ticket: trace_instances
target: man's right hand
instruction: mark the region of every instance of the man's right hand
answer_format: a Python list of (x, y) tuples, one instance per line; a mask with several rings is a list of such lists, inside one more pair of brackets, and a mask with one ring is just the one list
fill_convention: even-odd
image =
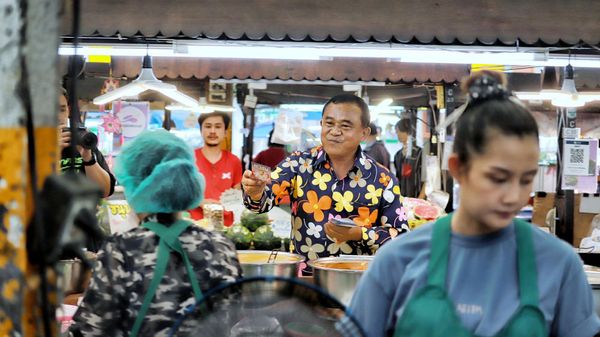
[(245, 170), (241, 182), (244, 191), (252, 200), (256, 201), (260, 200), (262, 196), (266, 186), (268, 182), (259, 180), (254, 176), (253, 172), (249, 170)]
[(66, 126), (62, 125), (60, 127), (59, 142), (61, 151), (70, 145), (71, 139), (71, 132), (68, 130), (65, 131), (64, 127)]

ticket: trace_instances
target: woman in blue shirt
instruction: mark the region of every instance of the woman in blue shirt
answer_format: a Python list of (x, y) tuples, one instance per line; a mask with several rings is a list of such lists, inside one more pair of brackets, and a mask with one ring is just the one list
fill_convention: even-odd
[(460, 205), (454, 213), (391, 242), (381, 248), (368, 270), (362, 277), (351, 304), (351, 309), (370, 337), (391, 336), (503, 336), (572, 336), (591, 337), (600, 331), (600, 321), (594, 311), (592, 294), (579, 258), (568, 244), (526, 223), (513, 218), (527, 202), (538, 167), (539, 150), (537, 125), (527, 108), (504, 89), (505, 80), (501, 73), (484, 71), (471, 76), (465, 83), (464, 90), (469, 94), (467, 104), (453, 113), (461, 114), (457, 121), (453, 152), (448, 161), (449, 172), (460, 185)]

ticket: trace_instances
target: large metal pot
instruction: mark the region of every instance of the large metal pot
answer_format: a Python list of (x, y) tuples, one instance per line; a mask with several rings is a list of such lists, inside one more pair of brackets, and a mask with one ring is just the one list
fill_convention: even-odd
[(297, 274), (298, 265), (304, 261), (304, 257), (300, 255), (284, 252), (278, 252), (273, 262), (268, 262), (272, 251), (250, 250), (238, 250), (238, 254), (244, 277), (266, 276), (295, 277)]
[(313, 272), (315, 284), (324, 289), (346, 306), (350, 303), (352, 296), (360, 278), (372, 260), (374, 256), (363, 256), (355, 255), (351, 256), (347, 256), (322, 258), (314, 260), (308, 261), (308, 265), (313, 268)]
[(60, 260), (57, 267), (59, 273), (58, 282), (59, 288), (61, 288), (65, 295), (76, 293), (83, 293), (87, 287), (88, 284), (91, 277), (91, 270), (84, 270), (84, 268), (81, 260), (77, 259), (71, 259), (69, 260)]

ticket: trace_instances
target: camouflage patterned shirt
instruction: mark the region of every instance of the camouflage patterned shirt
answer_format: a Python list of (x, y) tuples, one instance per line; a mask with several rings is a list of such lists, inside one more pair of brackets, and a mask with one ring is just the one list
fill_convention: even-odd
[[(111, 236), (99, 252), (90, 285), (74, 317), (74, 324), (69, 328), (73, 336), (128, 336), (141, 306), (152, 279), (156, 264), (159, 239), (156, 234), (145, 228), (139, 227), (122, 234)], [(221, 234), (209, 232), (195, 226), (190, 226), (179, 237), (183, 248), (187, 251), (203, 293), (224, 282), (231, 282), (241, 277), (241, 270), (233, 244)], [(167, 269), (143, 322), (139, 336), (166, 336), (173, 323), (186, 307), (194, 303), (193, 293), (182, 257), (175, 253), (171, 253)]]

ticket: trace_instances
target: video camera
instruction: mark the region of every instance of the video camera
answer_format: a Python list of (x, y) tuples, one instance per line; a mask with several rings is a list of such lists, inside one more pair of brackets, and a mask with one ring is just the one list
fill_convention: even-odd
[[(81, 125), (76, 128), (76, 132), (78, 133), (78, 137), (72, 137), (72, 139), (77, 139), (78, 143), (74, 145), (79, 145), (86, 149), (92, 149), (96, 148), (98, 143), (98, 139), (96, 135), (92, 132), (88, 131), (86, 127)], [(63, 132), (72, 131), (70, 127), (63, 127), (62, 130)]]

